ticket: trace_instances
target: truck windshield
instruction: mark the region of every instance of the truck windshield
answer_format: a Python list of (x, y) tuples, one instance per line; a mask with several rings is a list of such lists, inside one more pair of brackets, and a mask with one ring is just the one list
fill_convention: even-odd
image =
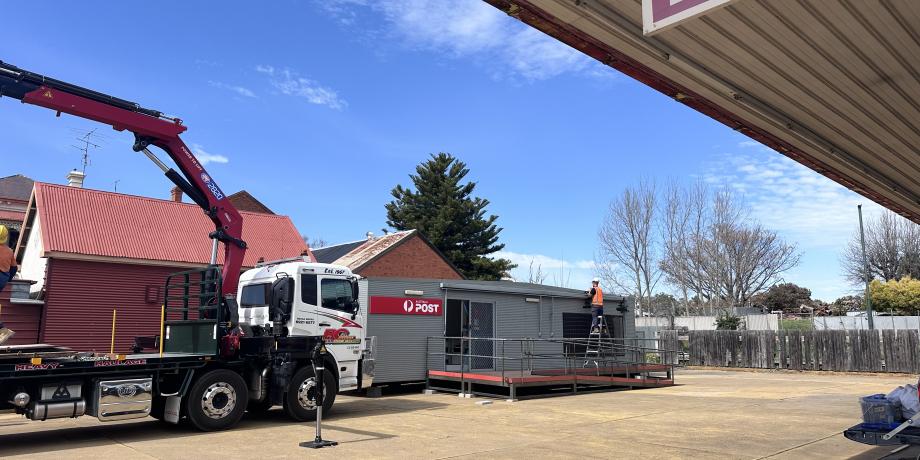
[(243, 287), (241, 295), (240, 304), (243, 307), (266, 306), (268, 305), (269, 294), (271, 287), (270, 283), (260, 283), (258, 284), (252, 284)]

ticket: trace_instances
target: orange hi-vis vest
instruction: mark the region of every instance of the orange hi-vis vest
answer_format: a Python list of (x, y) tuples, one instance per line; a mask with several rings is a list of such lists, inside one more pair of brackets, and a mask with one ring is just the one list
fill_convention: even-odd
[(598, 286), (597, 286), (593, 288), (595, 292), (591, 302), (592, 305), (603, 305), (603, 294), (602, 289)]

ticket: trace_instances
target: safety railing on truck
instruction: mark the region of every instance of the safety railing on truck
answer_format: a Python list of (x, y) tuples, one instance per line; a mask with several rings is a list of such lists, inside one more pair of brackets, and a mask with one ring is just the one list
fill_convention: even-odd
[(225, 320), (225, 314), (221, 305), (221, 278), (220, 267), (210, 266), (206, 268), (173, 273), (167, 277), (164, 294), (163, 313), (163, 351), (171, 353), (213, 354), (218, 353), (218, 344), (221, 326)]
[(427, 337), (426, 352), (428, 388), (476, 394), (509, 396), (512, 400), (520, 396), (519, 390), (524, 387), (541, 387), (548, 392), (568, 389), (574, 392), (590, 387), (650, 387), (674, 385), (674, 370), (677, 365), (677, 351), (642, 345), (646, 343), (655, 343), (654, 339), (619, 338), (601, 339), (573, 338), (557, 339), (450, 337)]

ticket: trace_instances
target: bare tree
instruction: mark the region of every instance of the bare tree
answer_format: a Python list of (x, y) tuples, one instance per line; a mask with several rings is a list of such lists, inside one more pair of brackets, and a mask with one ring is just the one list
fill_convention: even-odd
[(652, 294), (660, 277), (659, 260), (659, 246), (655, 233), (656, 193), (654, 184), (643, 180), (636, 187), (627, 187), (618, 198), (611, 202), (608, 212), (598, 233), (600, 244), (600, 253), (597, 259), (600, 276), (608, 283), (634, 294), (637, 299), (637, 308), (647, 310), (651, 305)]
[[(866, 260), (870, 279), (899, 280), (904, 277), (920, 278), (920, 226), (890, 211), (886, 211), (874, 219), (865, 224)], [(846, 277), (855, 285), (865, 283), (865, 274), (859, 230), (857, 227), (841, 257), (841, 262)]]
[(321, 238), (310, 238), (306, 235), (301, 235), (302, 238), (307, 245), (311, 249), (321, 248), (326, 247), (330, 245), (325, 239)]
[(548, 276), (542, 269), (542, 265), (539, 264), (534, 267), (535, 262), (532, 258), (529, 264), (528, 282), (534, 284), (543, 284)]
[(709, 194), (704, 185), (696, 184), (689, 190), (669, 190), (664, 208), (663, 228), (664, 254), (660, 265), (668, 282), (682, 290), (687, 301), (691, 292), (701, 301), (708, 303), (711, 311), (725, 307), (747, 305), (753, 295), (771, 286), (778, 279), (778, 275), (799, 264), (800, 256), (794, 245), (786, 243), (776, 234), (750, 219), (736, 196), (727, 189), (721, 189)]

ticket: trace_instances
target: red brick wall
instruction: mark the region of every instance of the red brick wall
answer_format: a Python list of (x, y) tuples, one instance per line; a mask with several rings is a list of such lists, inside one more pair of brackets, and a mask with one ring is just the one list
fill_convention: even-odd
[(361, 275), (367, 277), (423, 278), (438, 279), (463, 279), (460, 275), (436, 252), (418, 236), (413, 237), (386, 253), (370, 264), (357, 272)]

